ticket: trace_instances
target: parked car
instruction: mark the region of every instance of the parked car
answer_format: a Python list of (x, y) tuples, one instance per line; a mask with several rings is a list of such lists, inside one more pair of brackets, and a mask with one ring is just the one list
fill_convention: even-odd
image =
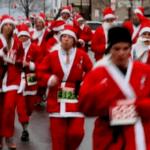
[(93, 33), (94, 33), (96, 29), (102, 25), (102, 22), (96, 21), (86, 21), (86, 23), (91, 29)]

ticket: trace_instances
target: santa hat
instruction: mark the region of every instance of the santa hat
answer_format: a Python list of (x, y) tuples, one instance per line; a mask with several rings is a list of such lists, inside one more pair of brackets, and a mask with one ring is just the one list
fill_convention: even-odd
[(85, 20), (84, 19), (79, 13), (76, 17), (77, 22)]
[(30, 18), (36, 18), (36, 14), (32, 14), (31, 13)]
[(41, 21), (42, 19), (42, 21), (45, 25), (45, 16), (43, 12), (42, 11), (38, 14), (40, 15), (35, 18), (37, 19), (38, 17)]
[(63, 13), (69, 13), (67, 14), (71, 15), (71, 7), (69, 6), (65, 7), (62, 7), (61, 11), (61, 15)]
[(63, 30), (66, 23), (62, 20), (56, 20), (58, 21), (54, 21), (52, 30), (54, 31), (58, 31)]
[(148, 22), (143, 24), (142, 23), (141, 29), (139, 33), (139, 37), (140, 36), (145, 32), (150, 32), (150, 22)]
[(26, 19), (25, 22), (25, 24), (30, 23), (31, 25), (30, 19)]
[(77, 39), (75, 30), (73, 26), (71, 25), (66, 25), (65, 24), (64, 29), (61, 33), (61, 36), (65, 34), (72, 36), (75, 40), (76, 42)]
[(143, 7), (139, 7), (133, 11), (135, 12), (133, 13), (138, 13), (142, 15), (144, 15), (144, 8)]
[(1, 30), (3, 25), (7, 23), (9, 23), (13, 25), (14, 27), (15, 25), (15, 23), (14, 22), (9, 15), (6, 14), (1, 17), (0, 32)]
[(30, 37), (30, 34), (28, 28), (25, 24), (21, 24), (23, 25), (19, 25), (18, 28), (18, 37), (23, 36), (21, 35), (25, 35), (29, 37)]
[(122, 27), (114, 27), (108, 30), (108, 41), (107, 45), (108, 44), (105, 54), (108, 54), (110, 50), (113, 45), (119, 42), (127, 42), (131, 44), (132, 44), (131, 36), (129, 32), (126, 28)]
[(116, 19), (116, 17), (113, 10), (109, 7), (106, 7), (103, 13), (103, 20), (110, 19), (111, 18)]

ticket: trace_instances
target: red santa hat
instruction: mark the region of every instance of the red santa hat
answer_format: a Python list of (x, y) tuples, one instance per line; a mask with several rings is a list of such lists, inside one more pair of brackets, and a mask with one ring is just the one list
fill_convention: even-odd
[(61, 33), (61, 36), (65, 34), (72, 36), (75, 40), (76, 41), (77, 40), (76, 33), (76, 32), (73, 26), (71, 25), (66, 25), (65, 24), (64, 29)]
[(144, 8), (143, 7), (139, 7), (133, 11), (135, 12), (133, 13), (138, 13), (142, 15), (144, 15)]
[(116, 17), (113, 10), (112, 11), (111, 7), (106, 7), (103, 13), (103, 20), (114, 18), (112, 19), (116, 19)]
[(139, 33), (139, 37), (140, 36), (145, 32), (149, 32), (150, 34), (150, 22), (145, 22), (147, 23), (142, 24), (141, 29)]
[(55, 31), (59, 31), (63, 30), (66, 23), (62, 20), (56, 20), (53, 24), (53, 26), (52, 30)]
[(42, 19), (42, 21), (44, 24), (45, 26), (45, 16), (43, 12), (42, 11), (38, 14), (40, 15), (35, 18), (37, 19), (38, 17), (41, 21)]
[(9, 15), (5, 14), (6, 15), (1, 16), (1, 21), (0, 28), (0, 32), (4, 24), (9, 23), (13, 25), (14, 27), (15, 25), (15, 23)]
[(79, 21), (83, 21), (84, 19), (79, 13), (76, 17), (76, 20)]
[(30, 20), (31, 19), (26, 19), (25, 21), (25, 25), (27, 23), (31, 23)]
[(62, 7), (61, 11), (61, 15), (63, 13), (69, 13), (67, 14), (71, 15), (71, 7), (69, 6), (65, 7)]
[(23, 36), (21, 35), (25, 35), (29, 37), (30, 37), (30, 34), (28, 28), (25, 24), (21, 24), (23, 25), (19, 25), (18, 28), (18, 37)]
[(36, 14), (34, 13), (30, 15), (30, 18), (34, 18), (35, 19), (36, 18)]

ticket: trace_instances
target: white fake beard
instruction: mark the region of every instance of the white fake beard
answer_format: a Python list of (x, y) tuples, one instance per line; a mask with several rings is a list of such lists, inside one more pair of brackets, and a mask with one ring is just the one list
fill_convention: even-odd
[(116, 21), (114, 21), (110, 23), (105, 22), (104, 21), (103, 26), (105, 30), (109, 30), (109, 29), (118, 25)]
[(31, 40), (29, 38), (27, 41), (22, 43), (23, 45), (24, 50), (31, 42)]

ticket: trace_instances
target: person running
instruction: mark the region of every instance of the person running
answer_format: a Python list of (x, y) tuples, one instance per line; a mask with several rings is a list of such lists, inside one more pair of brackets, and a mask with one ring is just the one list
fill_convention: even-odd
[(79, 102), (78, 104), (79, 110), (87, 116), (94, 116), (98, 117), (95, 122), (95, 127), (93, 133), (93, 150), (150, 150), (150, 141), (149, 137), (150, 127), (150, 89), (150, 67), (143, 63), (137, 61), (133, 61), (130, 57), (131, 48), (132, 42), (130, 34), (126, 28), (120, 27), (116, 27), (109, 30), (108, 35), (108, 46), (106, 52), (106, 56), (101, 60), (96, 63), (93, 69), (85, 78), (79, 92)]
[(84, 71), (86, 74), (92, 67), (92, 63), (88, 55), (82, 50), (76, 48), (76, 43), (77, 39), (74, 28), (70, 25), (65, 25), (64, 29), (61, 34), (60, 40), (61, 44), (59, 48), (52, 51), (45, 57), (41, 63), (38, 68), (38, 74), (37, 72), (39, 83), (43, 86), (48, 86), (49, 90), (47, 100), (47, 112), (49, 113), (50, 121), (50, 129), (52, 140), (52, 150), (76, 150), (80, 144), (84, 136), (84, 115), (78, 112), (77, 103), (78, 103), (78, 99), (77, 95), (80, 83), (82, 80)]
[[(2, 128), (3, 133), (3, 137), (6, 137), (6, 142), (9, 148), (10, 149), (16, 150), (16, 146), (13, 141), (14, 128), (15, 110), (17, 101), (19, 101), (19, 95), (21, 94), (17, 94), (19, 87), (21, 79), (21, 71), (23, 62), (24, 52), (21, 41), (15, 36), (13, 38), (14, 22), (10, 17), (9, 15), (3, 15), (1, 19), (0, 32), (1, 30), (0, 39), (0, 59), (1, 63), (0, 72), (0, 77), (2, 77), (1, 88), (2, 86), (2, 91), (4, 94), (4, 118)], [(20, 117), (20, 122), (26, 121), (25, 120), (25, 118)]]

